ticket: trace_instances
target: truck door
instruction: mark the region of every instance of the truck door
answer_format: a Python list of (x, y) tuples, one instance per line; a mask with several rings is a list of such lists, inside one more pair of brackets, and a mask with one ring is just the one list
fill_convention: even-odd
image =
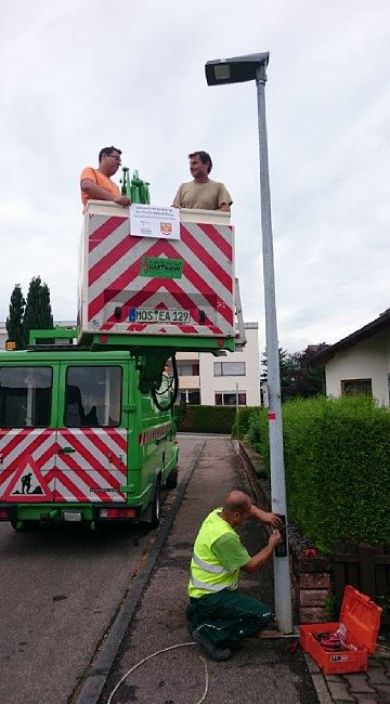
[(120, 492), (120, 486), (127, 484), (127, 429), (124, 425), (123, 399), (127, 398), (127, 390), (128, 382), (126, 365), (97, 363), (81, 364), (62, 363), (60, 373), (64, 391), (63, 396), (62, 422), (59, 416), (57, 436), (58, 450), (55, 477), (55, 502), (125, 502), (126, 494)]
[(0, 366), (0, 500), (5, 502), (24, 503), (41, 503), (53, 501), (54, 473), (56, 454), (56, 431), (50, 427), (53, 410), (53, 381), (59, 369), (56, 365), (8, 365)]

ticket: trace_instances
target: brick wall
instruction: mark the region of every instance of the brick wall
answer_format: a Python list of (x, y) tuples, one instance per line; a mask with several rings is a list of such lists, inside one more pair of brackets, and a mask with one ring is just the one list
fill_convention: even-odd
[(305, 623), (322, 622), (331, 620), (329, 612), (329, 599), (332, 595), (331, 584), (331, 569), (329, 561), (317, 553), (312, 554), (311, 549), (298, 549), (290, 543), (290, 548), (292, 575), (292, 584), (295, 594), (298, 614), (300, 623)]

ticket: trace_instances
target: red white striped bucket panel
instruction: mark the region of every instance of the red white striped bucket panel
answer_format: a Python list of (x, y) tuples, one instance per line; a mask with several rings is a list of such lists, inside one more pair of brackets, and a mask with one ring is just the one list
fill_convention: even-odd
[[(234, 336), (234, 293), (233, 236), (231, 227), (191, 223), (181, 224), (181, 240), (167, 240), (131, 237), (123, 219), (91, 215), (88, 253), (88, 307), (87, 320), (82, 320), (82, 330), (94, 332), (101, 331), (129, 332), (147, 334), (177, 334), (211, 336)], [(149, 322), (142, 326), (129, 320), (129, 309), (144, 307), (150, 310), (156, 310), (160, 307), (188, 311), (189, 317), (185, 324), (163, 325), (159, 322)], [(149, 278), (141, 275), (142, 259), (146, 257), (180, 259), (184, 262), (181, 278)], [(113, 314), (116, 308), (122, 311), (119, 319)]]

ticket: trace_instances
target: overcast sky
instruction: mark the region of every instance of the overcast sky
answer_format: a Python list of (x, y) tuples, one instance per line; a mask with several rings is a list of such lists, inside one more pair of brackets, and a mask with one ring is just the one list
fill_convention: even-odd
[(208, 88), (203, 65), (210, 59), (266, 51), (271, 53), (266, 91), (279, 343), (292, 352), (322, 341), (332, 343), (364, 325), (389, 306), (390, 230), (389, 168), (390, 158), (390, 1), (384, 0), (266, 0), (243, 0), (230, 4), (222, 0), (173, 1), (94, 0), (93, 4), (77, 0), (1, 0), (0, 117), (3, 168), (0, 177), (0, 230), (1, 244), (0, 321), (6, 318), (13, 285), (20, 282), (26, 295), (31, 276), (38, 275), (49, 285), (55, 320), (75, 320), (81, 209), (79, 195), (79, 174), (85, 165), (97, 166), (98, 149), (111, 143), (123, 149), (122, 161), (151, 183), (152, 203), (169, 206), (179, 183), (189, 179), (187, 153), (197, 149), (209, 150), (215, 164), (212, 177), (225, 183), (233, 195), (232, 221), (236, 228), (236, 269), (239, 276), (245, 320), (259, 320), (261, 344), (264, 348), (256, 86), (254, 82)]

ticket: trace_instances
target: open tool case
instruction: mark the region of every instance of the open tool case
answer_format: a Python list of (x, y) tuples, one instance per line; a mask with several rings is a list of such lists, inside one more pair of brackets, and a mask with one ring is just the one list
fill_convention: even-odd
[(300, 643), (304, 651), (308, 653), (323, 670), (327, 674), (337, 674), (366, 671), (368, 662), (368, 655), (374, 652), (380, 623), (382, 608), (375, 604), (371, 599), (348, 584), (344, 591), (339, 623), (334, 622), (300, 625)]

